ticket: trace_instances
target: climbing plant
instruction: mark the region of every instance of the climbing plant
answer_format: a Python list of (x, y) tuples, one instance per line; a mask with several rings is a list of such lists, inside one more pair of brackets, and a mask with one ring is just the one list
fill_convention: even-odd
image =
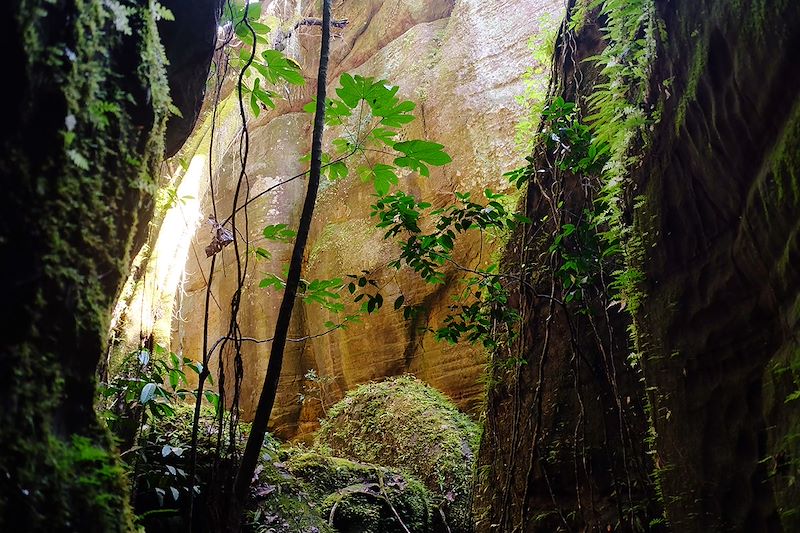
[[(496, 406), (513, 426), (510, 436), (499, 428), (487, 428), (488, 446), (501, 446), (501, 452), (489, 451), (500, 477), (499, 494), (492, 492), (492, 521), (502, 529), (525, 529), (531, 520), (540, 527), (571, 529), (593, 522), (597, 490), (609, 490), (619, 502), (617, 522), (609, 527), (642, 531), (658, 525), (658, 515), (649, 502), (650, 480), (637, 430), (642, 400), (625, 393), (625, 382), (636, 378), (615, 333), (621, 311), (636, 312), (642, 278), (636, 258), (642, 243), (630, 228), (630, 214), (639, 204), (630, 192), (627, 175), (636, 164), (636, 144), (643, 142), (645, 128), (655, 118), (645, 108), (649, 63), (653, 60), (655, 23), (650, 1), (576, 1), (556, 40), (556, 67), (554, 77), (533, 138), (529, 165), (508, 175), (513, 182), (527, 185), (526, 214), (534, 218), (533, 224), (517, 234), (512, 246), (520, 255), (506, 257), (506, 276), (520, 281), (513, 295), (530, 336), (521, 336), (511, 350), (493, 350), (491, 383), (503, 382), (509, 390), (510, 407)], [(544, 375), (552, 367), (568, 374), (554, 378), (571, 392), (558, 397), (575, 421), (573, 429), (560, 426), (543, 400), (546, 393)], [(580, 63), (574, 55), (581, 31), (593, 32), (591, 25), (601, 28), (607, 46), (597, 55)], [(586, 431), (590, 424), (603, 424), (606, 444), (610, 438), (617, 439), (622, 458), (608, 452), (603, 459), (590, 446), (597, 446), (597, 436)], [(534, 516), (529, 496), (545, 485), (550, 492), (553, 506)], [(587, 409), (586, 390), (608, 391), (595, 399), (605, 403), (600, 420), (587, 421), (596, 410)], [(555, 489), (548, 468), (572, 463), (571, 481), (558, 480), (559, 488)], [(609, 470), (609, 488), (592, 486), (602, 465)], [(564, 490), (573, 482), (569, 503), (554, 492)], [(530, 475), (521, 480), (514, 472), (526, 466)], [(522, 483), (524, 494), (514, 496), (515, 483)]]

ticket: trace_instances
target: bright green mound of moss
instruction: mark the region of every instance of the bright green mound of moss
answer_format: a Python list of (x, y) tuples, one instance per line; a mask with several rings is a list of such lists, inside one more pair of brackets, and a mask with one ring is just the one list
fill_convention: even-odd
[(432, 532), (430, 494), (423, 485), (398, 473), (378, 466), (359, 463), (302, 450), (290, 450), (291, 459), (281, 461), (275, 460), (277, 453), (266, 449), (252, 493), (253, 500), (248, 515), (247, 526), (254, 531), (272, 530), (288, 533), (405, 533), (405, 528), (416, 533)]
[(265, 449), (259, 466), (256, 471), (257, 479), (251, 491), (251, 500), (246, 522), (246, 530), (255, 531), (278, 531), (288, 533), (336, 533), (323, 516), (318, 498), (312, 497), (313, 491), (304, 483), (290, 472), (285, 463), (279, 460), (277, 449)]
[(431, 530), (431, 503), (428, 491), (420, 482), (382, 467), (360, 463), (312, 452), (298, 455), (290, 459), (287, 464), (290, 472), (301, 480), (314, 500), (320, 503), (320, 511), (340, 533), (403, 533), (403, 524), (410, 531), (423, 533)]
[(376, 383), (362, 385), (352, 391), (341, 401), (331, 408), (316, 437), (316, 446), (321, 450), (356, 461), (377, 464), (402, 470), (421, 481), (431, 492), (435, 506), (443, 511), (449, 528), (454, 532), (471, 530), (469, 503), (472, 481), (472, 466), (479, 439), (479, 427), (456, 408), (450, 400), (437, 390), (411, 376), (404, 376)]

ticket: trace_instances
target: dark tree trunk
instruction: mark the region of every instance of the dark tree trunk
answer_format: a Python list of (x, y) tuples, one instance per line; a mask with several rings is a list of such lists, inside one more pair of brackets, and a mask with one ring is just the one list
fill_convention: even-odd
[(322, 163), (322, 139), (324, 128), (327, 72), (329, 55), (331, 16), (331, 0), (323, 0), (322, 32), (313, 131), (311, 161), (307, 191), (292, 253), (284, 292), (276, 323), (270, 354), (268, 369), (241, 462), (235, 481), (234, 490), (236, 501), (242, 503), (248, 495), (251, 482), (265, 437), (269, 420), (277, 392), (290, 322), (300, 280), (304, 253), (312, 219), (320, 182)]

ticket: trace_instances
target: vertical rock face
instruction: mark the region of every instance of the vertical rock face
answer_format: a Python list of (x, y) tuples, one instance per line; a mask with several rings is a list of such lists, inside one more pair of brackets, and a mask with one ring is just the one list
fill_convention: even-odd
[[(0, 174), (7, 203), (0, 219), (0, 273), (7, 286), (7, 304), (0, 313), (4, 331), (0, 343), (0, 384), (4, 397), (0, 420), (0, 531), (130, 531), (134, 528), (124, 472), (104, 426), (97, 419), (94, 409), (96, 368), (106, 343), (109, 310), (129, 269), (131, 252), (154, 208), (150, 191), (156, 187), (170, 99), (163, 51), (156, 25), (158, 18), (151, 2), (105, 2), (97, 1), (23, 0), (3, 3), (1, 33), (12, 100), (0, 129)], [(172, 45), (192, 48), (178, 38)]]
[[(444, 143), (454, 162), (426, 178), (401, 177), (401, 187), (438, 206), (454, 200), (453, 191), (480, 193), (486, 187), (503, 188), (502, 173), (516, 167), (521, 156), (514, 149), (514, 125), (524, 110), (514, 100), (524, 90), (522, 75), (532, 61), (527, 44), (544, 16), (560, 17), (563, 6), (556, 0), (478, 2), (465, 0), (407, 1), (402, 2), (350, 0), (334, 4), (334, 19), (349, 19), (346, 28), (334, 31), (330, 84), (335, 88), (340, 72), (383, 78), (400, 87), (400, 95), (417, 103), (416, 120), (402, 134)], [(369, 216), (373, 188), (352, 176), (345, 181), (326, 184), (318, 202), (303, 274), (304, 279), (325, 279), (369, 271), (382, 287), (388, 303), (401, 292), (409, 303), (426, 305), (429, 314), (410, 323), (388, 308), (345, 330), (317, 337), (335, 317), (313, 304), (297, 305), (290, 338), (314, 337), (289, 345), (278, 398), (272, 419), (272, 430), (285, 437), (312, 430), (320, 413), (318, 402), (298, 403), (298, 396), (320, 385), (303, 377), (312, 368), (324, 377), (322, 400), (329, 404), (362, 381), (411, 372), (449, 394), (462, 408), (476, 409), (483, 392), (479, 381), (486, 355), (477, 348), (439, 344), (418, 329), (437, 325), (459, 286), (457, 270), (447, 271), (447, 284), (434, 286), (386, 267), (398, 250), (384, 240)], [(290, 93), (277, 109), (248, 122), (250, 141), (247, 170), (251, 198), (306, 169), (299, 159), (309, 151), (310, 116), (298, 111), (313, 93), (319, 35), (318, 28), (299, 27), (286, 36), (300, 18), (316, 16), (314, 2), (265, 2), (263, 19), (273, 28), (282, 27), (285, 52), (300, 62), (309, 84)], [(238, 230), (249, 236), (250, 246), (268, 248), (273, 258), (268, 262), (251, 257), (238, 319), (243, 336), (264, 340), (272, 335), (280, 294), (257, 286), (268, 273), (281, 275), (292, 246), (265, 242), (260, 232), (267, 224), (295, 224), (306, 183), (298, 178), (259, 197), (248, 206), (247, 229), (241, 211), (237, 217)], [(211, 237), (206, 224), (194, 235), (185, 265), (185, 278), (173, 306), (163, 307), (161, 316), (173, 316), (172, 349), (198, 359), (202, 352), (205, 297), (210, 262), (202, 252)], [(217, 131), (211, 166), (214, 174), (216, 216), (221, 222), (230, 214), (238, 172), (238, 110), (233, 110)], [(227, 332), (231, 298), (236, 286), (235, 259), (230, 246), (219, 253), (211, 287), (209, 344)], [(269, 344), (246, 342), (243, 349), (244, 379), (239, 402), (246, 419), (255, 407), (266, 369)], [(461, 244), (456, 259), (463, 265), (488, 264), (493, 250), (475, 240)], [(188, 225), (214, 212), (209, 189), (203, 183), (198, 193), (201, 208)], [(229, 98), (220, 109), (239, 105)], [(223, 366), (232, 354), (222, 354)]]
[[(800, 4), (795, 2), (749, 3), (704, 0), (693, 2), (628, 2), (630, 20), (655, 19), (658, 33), (639, 32), (619, 46), (616, 67), (634, 64), (639, 40), (653, 39), (654, 58), (637, 73), (644, 78), (644, 90), (632, 84), (623, 91), (632, 109), (642, 107), (651, 121), (632, 132), (620, 163), (625, 200), (629, 203), (619, 222), (627, 232), (628, 263), (641, 269), (645, 279), (637, 289), (642, 304), (633, 313), (633, 339), (641, 367), (635, 373), (626, 367), (624, 344), (615, 349), (623, 399), (647, 398), (652, 462), (611, 432), (606, 444), (612, 456), (626, 453), (642, 465), (645, 475), (633, 477), (647, 484), (648, 469), (665, 515), (650, 507), (651, 498), (629, 479), (619, 478), (619, 491), (609, 491), (608, 476), (616, 474), (613, 462), (575, 463), (574, 457), (588, 456), (548, 449), (548, 431), (570, 449), (579, 442), (590, 450), (598, 445), (590, 430), (587, 438), (570, 437), (583, 420), (603, 418), (604, 388), (592, 351), (581, 349), (589, 373), (583, 373), (584, 387), (600, 386), (582, 406), (563, 402), (564, 392), (575, 394), (559, 371), (575, 348), (566, 345), (563, 333), (552, 336), (548, 352), (534, 342), (526, 357), (543, 363), (506, 377), (490, 396), (487, 429), (480, 461), (489, 468), (483, 498), (487, 510), (480, 530), (510, 523), (524, 531), (553, 531), (580, 515), (579, 523), (635, 530), (658, 524), (675, 531), (796, 531), (800, 526), (797, 479), (800, 453), (800, 379), (797, 338), (800, 271), (796, 267), (798, 256), (800, 117), (800, 73), (794, 51), (800, 46)], [(592, 13), (575, 30), (562, 34), (556, 65), (558, 79), (578, 81), (557, 86), (556, 94), (584, 105), (608, 81), (575, 62), (602, 50), (620, 28), (603, 27), (611, 19)], [(538, 294), (522, 294), (520, 306), (531, 310), (527, 323), (533, 337), (541, 339), (548, 330), (545, 319), (564, 323), (564, 313), (548, 313)], [(636, 441), (646, 439), (641, 409), (624, 413)], [(565, 177), (566, 206), (579, 204), (580, 186)], [(585, 485), (564, 472), (585, 472), (595, 492), (583, 491), (590, 499), (574, 499)], [(543, 200), (534, 188), (528, 199), (528, 216), (540, 215)], [(639, 508), (643, 522), (624, 520), (616, 526), (613, 507), (619, 505), (620, 516), (633, 517), (629, 503)], [(532, 410), (538, 413), (533, 432), (514, 422)], [(525, 477), (519, 475), (520, 452), (530, 452)], [(596, 308), (593, 317), (601, 322), (609, 316)], [(499, 485), (503, 503), (491, 500)], [(627, 112), (616, 116), (622, 130)], [(634, 499), (619, 496), (632, 488)]]
[(179, 150), (193, 129), (204, 99), (206, 83), (217, 36), (217, 23), (223, 0), (202, 0), (198, 1), (178, 0), (163, 0), (162, 5), (171, 11), (173, 20), (180, 24), (171, 24), (172, 20), (164, 20), (158, 27), (168, 62), (167, 73), (172, 103), (179, 111), (181, 115), (173, 115), (170, 119), (165, 141), (165, 156), (170, 157)]
[(800, 166), (800, 65), (794, 52), (800, 45), (800, 5), (793, 1), (736, 7), (720, 0), (658, 7), (668, 35), (654, 69), (654, 83), (673, 78), (674, 94), (664, 102), (664, 113), (636, 183), (645, 196), (652, 219), (640, 223), (651, 235), (653, 245), (646, 257), (646, 302), (637, 317), (654, 417), (657, 457), (668, 520), (681, 531), (735, 530), (794, 531), (800, 527), (800, 494), (793, 480), (798, 473), (800, 404), (789, 396), (798, 389), (798, 300), (800, 289), (798, 263), (800, 200), (797, 177)]
[[(487, 404), (487, 415), (478, 462), (479, 474), (474, 509), (477, 531), (644, 531), (652, 511), (645, 442), (647, 425), (639, 378), (628, 361), (627, 320), (608, 296), (611, 273), (622, 266), (600, 253), (590, 218), (597, 202), (598, 170), (583, 172), (561, 161), (582, 149), (564, 132), (575, 124), (553, 124), (544, 118), (531, 158), (531, 175), (525, 199), (525, 215), (535, 222), (515, 233), (504, 253), (504, 267), (510, 280), (519, 275), (523, 281), (512, 301), (522, 317), (520, 337), (508, 351), (493, 353)], [(594, 12), (579, 25), (563, 25), (556, 43), (555, 68), (550, 84), (550, 99), (574, 103), (585, 117), (590, 106), (586, 98), (602, 77), (591, 59), (604, 49), (602, 28)], [(571, 260), (577, 278), (585, 278), (568, 287), (564, 265)]]

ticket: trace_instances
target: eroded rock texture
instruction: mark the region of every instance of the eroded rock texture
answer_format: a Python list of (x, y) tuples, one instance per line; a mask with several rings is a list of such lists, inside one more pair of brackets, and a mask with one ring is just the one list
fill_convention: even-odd
[[(518, 165), (519, 155), (514, 149), (514, 124), (524, 111), (513, 99), (523, 91), (522, 73), (532, 63), (526, 40), (536, 34), (542, 15), (560, 16), (563, 7), (559, 1), (527, 0), (523, 2), (429, 1), (394, 2), (350, 0), (334, 4), (334, 19), (349, 19), (346, 28), (335, 30), (331, 58), (331, 90), (342, 71), (383, 78), (401, 87), (401, 96), (417, 102), (417, 120), (402, 134), (410, 138), (425, 138), (444, 143), (454, 163), (432, 172), (431, 178), (401, 177), (403, 188), (439, 205), (452, 201), (455, 189), (480, 194), (485, 186), (502, 187), (502, 173)], [(329, 405), (358, 383), (410, 371), (453, 397), (463, 409), (474, 410), (479, 405), (483, 389), (478, 381), (486, 356), (480, 348), (446, 346), (418, 333), (419, 326), (437, 325), (459, 284), (456, 271), (448, 271), (448, 282), (442, 286), (427, 285), (409, 274), (396, 274), (385, 266), (397, 251), (382, 239), (369, 217), (373, 188), (353, 178), (326, 186), (320, 197), (308, 247), (304, 279), (324, 279), (369, 270), (384, 288), (388, 308), (343, 332), (289, 344), (271, 427), (283, 438), (315, 429), (320, 412), (319, 401), (298, 402), (299, 393), (310, 397), (317, 384), (303, 378), (310, 368), (329, 379), (324, 385), (324, 399)], [(162, 231), (158, 239), (176, 239), (175, 245), (162, 247), (148, 267), (162, 272), (148, 279), (165, 280), (146, 292), (161, 295), (145, 305), (145, 324), (138, 309), (125, 315), (132, 325), (124, 332), (135, 345), (140, 332), (153, 327), (163, 344), (170, 343), (173, 350), (198, 359), (202, 351), (205, 296), (210, 264), (203, 251), (211, 238), (206, 218), (214, 213), (222, 221), (230, 214), (239, 168), (237, 139), (241, 122), (236, 98), (226, 96), (227, 85), (223, 88), (213, 149), (209, 150), (208, 120), (198, 131), (199, 139), (180, 154), (190, 166), (183, 179), (178, 196), (188, 195), (174, 224)], [(306, 169), (299, 159), (309, 151), (310, 116), (300, 111), (313, 93), (320, 28), (300, 27), (281, 43), (288, 55), (299, 61), (308, 80), (305, 87), (290, 90), (276, 108), (248, 121), (250, 140), (247, 169), (251, 197)], [(250, 203), (246, 230), (242, 213), (237, 216), (237, 229), (249, 236), (250, 244), (270, 249), (272, 261), (251, 259), (238, 321), (244, 336), (262, 340), (272, 335), (280, 294), (257, 286), (269, 272), (279, 275), (290, 254), (290, 244), (266, 243), (260, 232), (267, 224), (295, 224), (306, 183), (295, 179)], [(210, 345), (227, 331), (236, 279), (235, 257), (230, 246), (217, 255), (210, 302)], [(268, 344), (244, 343), (244, 378), (240, 401), (245, 419), (254, 409), (266, 370)], [(292, 28), (297, 20), (316, 15), (314, 2), (265, 2), (263, 20), (274, 28)], [(315, 305), (297, 306), (290, 337), (298, 338), (326, 331), (325, 323), (336, 318)], [(492, 250), (475, 239), (462, 244), (456, 255), (461, 264), (475, 265), (489, 261)], [(429, 315), (407, 324), (390, 304), (402, 291), (408, 303), (427, 304)], [(214, 173), (214, 206), (208, 187), (208, 159)], [(182, 284), (176, 281), (185, 265)], [(225, 352), (222, 365), (232, 356)], [(166, 330), (172, 316), (172, 333)]]
[[(800, 123), (800, 71), (795, 53), (800, 45), (800, 5), (795, 2), (733, 2), (708, 0), (692, 2), (644, 1), (638, 16), (651, 8), (658, 21), (655, 59), (646, 69), (650, 91), (630, 91), (631, 106), (642, 105), (654, 120), (630, 145), (637, 164), (629, 170), (624, 193), (629, 205), (641, 194), (640, 208), (622, 218), (644, 245), (635, 259), (643, 270), (642, 305), (634, 314), (634, 334), (643, 370), (634, 374), (625, 364), (624, 334), (615, 350), (622, 401), (635, 404), (645, 397), (650, 408), (651, 460), (613, 432), (602, 373), (591, 373), (596, 356), (583, 348), (585, 367), (567, 364), (576, 349), (567, 345), (563, 331), (550, 336), (548, 352), (546, 317), (564, 325), (564, 313), (551, 313), (539, 295), (523, 293), (520, 307), (531, 310), (527, 324), (533, 343), (525, 358), (542, 364), (505, 377), (489, 398), (489, 421), (480, 460), (489, 467), (481, 499), (488, 509), (479, 522), (480, 530), (550, 531), (568, 528), (574, 516), (603, 531), (665, 527), (675, 531), (795, 531), (800, 528), (796, 479), (798, 472), (798, 304), (800, 273), (797, 268), (800, 201), (797, 184)], [(592, 14), (576, 32), (563, 34), (555, 75), (566, 82), (553, 93), (583, 104), (604, 80), (582, 66), (577, 77), (574, 59), (595, 54), (605, 46), (602, 28), (607, 20)], [(640, 409), (623, 411), (634, 442), (647, 438)], [(579, 460), (599, 445), (592, 420), (605, 420), (607, 451), (589, 454), (591, 469)], [(580, 187), (566, 176), (562, 183), (567, 207), (579, 205)], [(534, 188), (528, 199), (528, 216), (539, 215), (543, 201)], [(618, 476), (632, 456), (644, 469), (634, 477)], [(575, 404), (576, 389), (593, 391), (588, 402)], [(543, 249), (534, 240), (523, 245), (535, 257)], [(570, 385), (559, 369), (565, 369), (581, 387)], [(610, 316), (597, 309), (592, 315), (601, 323)], [(649, 470), (657, 498), (652, 498), (646, 477)], [(559, 441), (569, 453), (551, 452)], [(532, 409), (537, 414), (533, 424), (524, 422)], [(659, 518), (658, 504), (665, 508), (665, 521)], [(576, 442), (586, 448), (575, 455)]]
[[(562, 132), (548, 122), (541, 126), (545, 131), (531, 156), (533, 173), (525, 199), (525, 213), (534, 222), (516, 233), (504, 252), (504, 267), (510, 279), (521, 275), (521, 287), (508, 283), (522, 318), (520, 337), (509, 349), (493, 353), (487, 404), (487, 417), (478, 462), (478, 486), (474, 508), (477, 531), (631, 531), (645, 528), (654, 509), (645, 440), (647, 427), (642, 389), (628, 360), (627, 317), (611, 302), (608, 292), (612, 272), (621, 266), (616, 258), (601, 258), (595, 241), (575, 236), (586, 235), (588, 212), (593, 212), (596, 200), (596, 175), (560, 168), (555, 164), (560, 144), (553, 151), (544, 145)], [(602, 26), (594, 13), (575, 31), (563, 25), (558, 38), (550, 98), (576, 103), (583, 110), (590, 108), (586, 98), (602, 78), (590, 57), (599, 54), (605, 46)], [(572, 294), (561, 273), (565, 253), (592, 260), (579, 275), (581, 291)], [(580, 228), (570, 237), (563, 237), (563, 227)], [(563, 247), (553, 246), (558, 235), (565, 240)]]
[(798, 384), (798, 297), (800, 293), (798, 258), (800, 209), (797, 183), (800, 120), (800, 65), (795, 52), (800, 46), (800, 4), (793, 2), (752, 3), (740, 6), (719, 1), (657, 3), (667, 35), (654, 71), (654, 83), (673, 78), (675, 93), (664, 99), (664, 115), (654, 134), (652, 146), (637, 177), (637, 185), (647, 198), (646, 212), (653, 218), (640, 220), (639, 226), (651, 232), (652, 246), (646, 254), (646, 301), (637, 319), (655, 420), (657, 460), (668, 519), (679, 531), (797, 531), (799, 492), (792, 480), (798, 474), (798, 401), (785, 401)]

